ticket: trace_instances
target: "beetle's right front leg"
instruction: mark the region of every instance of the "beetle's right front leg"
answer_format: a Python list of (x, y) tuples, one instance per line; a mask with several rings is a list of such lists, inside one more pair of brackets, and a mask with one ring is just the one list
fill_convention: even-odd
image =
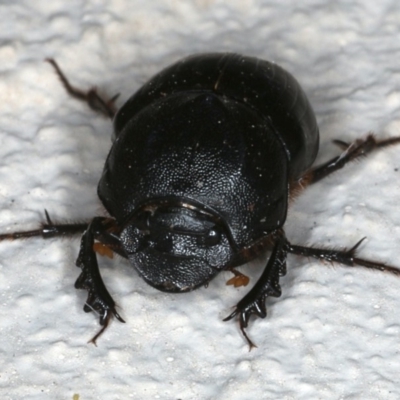
[(227, 321), (239, 315), (239, 322), (242, 333), (248, 343), (251, 350), (255, 345), (250, 339), (246, 333), (245, 329), (248, 325), (249, 318), (252, 314), (256, 314), (259, 318), (265, 318), (267, 314), (266, 312), (265, 301), (268, 296), (278, 297), (282, 294), (278, 279), (286, 273), (286, 259), (287, 253), (286, 238), (283, 232), (278, 232), (276, 240), (271, 255), (265, 268), (259, 279), (253, 287), (238, 303), (235, 309), (224, 321)]
[(95, 344), (97, 339), (104, 331), (107, 327), (110, 321), (115, 316), (121, 322), (125, 322), (117, 312), (115, 307), (115, 303), (104, 284), (98, 266), (96, 254), (93, 247), (95, 238), (99, 236), (113, 237), (108, 235), (105, 223), (108, 219), (101, 217), (95, 217), (92, 221), (83, 235), (81, 241), (80, 251), (75, 265), (83, 269), (75, 284), (75, 288), (88, 290), (88, 297), (84, 309), (85, 312), (95, 311), (99, 313), (101, 329), (90, 341)]

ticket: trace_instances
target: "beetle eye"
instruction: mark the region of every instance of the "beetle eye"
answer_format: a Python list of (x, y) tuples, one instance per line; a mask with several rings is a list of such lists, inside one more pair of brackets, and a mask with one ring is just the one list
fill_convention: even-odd
[(142, 231), (146, 231), (149, 230), (149, 224), (150, 212), (146, 211), (141, 213), (136, 217), (136, 219), (135, 224), (138, 229)]
[(209, 230), (205, 234), (200, 236), (198, 240), (199, 244), (205, 245), (208, 246), (213, 246), (218, 244), (221, 240), (221, 232), (214, 227)]

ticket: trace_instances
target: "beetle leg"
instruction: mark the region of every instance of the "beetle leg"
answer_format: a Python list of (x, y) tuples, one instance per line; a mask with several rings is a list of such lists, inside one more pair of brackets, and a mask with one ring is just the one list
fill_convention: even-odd
[(287, 253), (286, 246), (286, 239), (283, 234), (277, 238), (272, 253), (262, 274), (254, 286), (238, 303), (235, 309), (224, 321), (227, 321), (239, 315), (239, 322), (241, 331), (248, 343), (251, 350), (255, 345), (246, 334), (245, 329), (248, 325), (249, 318), (253, 313), (261, 318), (265, 318), (267, 314), (265, 304), (266, 296), (280, 297), (281, 293), (281, 289), (279, 283), (279, 278), (286, 269), (286, 257)]
[(115, 308), (115, 303), (105, 286), (101, 277), (95, 252), (93, 248), (95, 237), (107, 228), (102, 223), (108, 219), (101, 217), (94, 218), (82, 237), (80, 250), (76, 265), (82, 269), (82, 271), (75, 284), (75, 288), (80, 289), (86, 289), (88, 292), (88, 297), (84, 309), (85, 312), (95, 311), (99, 313), (100, 317), (100, 324), (102, 327), (98, 333), (89, 341), (96, 345), (96, 340), (106, 329), (110, 321), (115, 316), (121, 322), (125, 322), (117, 312)]
[(11, 240), (27, 238), (34, 237), (41, 237), (44, 239), (51, 238), (59, 236), (67, 236), (82, 233), (87, 229), (89, 223), (69, 223), (65, 224), (61, 223), (53, 223), (51, 220), (47, 210), (45, 210), (46, 222), (48, 223), (42, 223), (38, 229), (26, 231), (20, 231), (8, 233), (0, 234), (0, 241), (7, 240)]
[(96, 239), (113, 251), (126, 258), (126, 256), (121, 247), (118, 238), (111, 232), (113, 220), (106, 218), (98, 217), (93, 219), (92, 223), (75, 223), (65, 224), (54, 222), (50, 218), (49, 213), (45, 209), (46, 223), (41, 224), (38, 229), (26, 231), (19, 231), (10, 233), (0, 234), (0, 241), (21, 239), (33, 237), (41, 237), (45, 239), (61, 236), (67, 236), (81, 233), (86, 230), (82, 238), (80, 252), (77, 261), (77, 266), (82, 267), (82, 272), (75, 284), (75, 288), (83, 288), (89, 291), (87, 302), (84, 307), (84, 311), (87, 312), (94, 310), (100, 314), (100, 323), (103, 328), (89, 341), (95, 344), (97, 339), (104, 331), (114, 315), (120, 322), (125, 322), (115, 310), (115, 303), (105, 287), (100, 274), (96, 258), (94, 247), (94, 239)]
[(73, 86), (70, 83), (54, 59), (48, 58), (44, 60), (48, 62), (53, 66), (63, 85), (68, 93), (73, 97), (79, 100), (85, 101), (89, 106), (92, 110), (99, 112), (112, 120), (116, 112), (115, 102), (119, 95), (118, 94), (109, 99), (103, 99), (97, 92), (97, 88), (92, 88), (87, 91), (84, 91)]
[(308, 171), (301, 179), (309, 184), (315, 183), (336, 171), (342, 168), (351, 161), (367, 155), (377, 149), (400, 143), (400, 137), (396, 137), (379, 140), (376, 139), (373, 134), (369, 134), (365, 139), (356, 140), (355, 142), (349, 145), (343, 141), (337, 140), (333, 142), (342, 148), (347, 147), (342, 154), (328, 161), (327, 162)]
[(395, 275), (400, 275), (400, 269), (380, 262), (360, 258), (356, 257), (357, 250), (365, 238), (363, 238), (352, 247), (350, 249), (338, 250), (319, 248), (301, 246), (290, 244), (288, 241), (286, 247), (287, 252), (307, 257), (312, 257), (320, 260), (339, 263), (349, 267), (361, 266), (370, 269), (384, 272), (388, 272)]

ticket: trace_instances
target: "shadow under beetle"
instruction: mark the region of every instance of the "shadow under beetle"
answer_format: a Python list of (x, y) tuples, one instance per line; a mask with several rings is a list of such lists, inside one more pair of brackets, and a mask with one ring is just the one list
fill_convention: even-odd
[(270, 250), (270, 255), (263, 273), (253, 287), (237, 304), (235, 309), (224, 321), (239, 317), (240, 328), (250, 347), (255, 346), (245, 332), (250, 316), (254, 314), (262, 318), (266, 316), (265, 300), (269, 296), (280, 297), (279, 277), (286, 274), (286, 258), (288, 253), (399, 274), (400, 270), (382, 263), (356, 257), (356, 251), (363, 239), (349, 249), (335, 250), (294, 245), (287, 240), (283, 229), (290, 196), (336, 171), (349, 162), (376, 149), (400, 142), (400, 137), (378, 141), (371, 135), (352, 144), (334, 141), (344, 152), (322, 165), (311, 168), (318, 152), (319, 132), (313, 111), (304, 92), (293, 76), (275, 64), (258, 59), (234, 54), (201, 54), (186, 58), (163, 70), (152, 78), (116, 112), (115, 98), (104, 100), (94, 89), (84, 92), (72, 86), (54, 60), (49, 59), (67, 91), (73, 96), (88, 103), (90, 107), (114, 120), (114, 140), (98, 186), (98, 195), (110, 216), (94, 217), (89, 223), (71, 224), (53, 223), (46, 210), (46, 222), (37, 230), (0, 235), (0, 240), (41, 236), (45, 238), (83, 233), (79, 254), (76, 264), (82, 271), (74, 286), (89, 291), (84, 311), (96, 311), (100, 316), (101, 329), (91, 340), (94, 344), (114, 316), (124, 323), (102, 280), (97, 263), (96, 252), (108, 254), (114, 252), (129, 260), (148, 284), (163, 292), (187, 292), (206, 285), (221, 271), (229, 270), (235, 275), (228, 283), (237, 286), (246, 285), (249, 279), (235, 268)]

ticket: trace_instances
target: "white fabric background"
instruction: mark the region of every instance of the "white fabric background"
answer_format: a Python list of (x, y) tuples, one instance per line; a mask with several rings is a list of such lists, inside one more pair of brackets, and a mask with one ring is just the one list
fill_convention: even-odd
[[(205, 289), (182, 295), (171, 295), (155, 291), (141, 280), (127, 261), (101, 259), (102, 273), (127, 323), (114, 322), (95, 347), (86, 342), (98, 330), (98, 318), (81, 310), (87, 294), (72, 287), (80, 271), (74, 265), (80, 240), (29, 240), (0, 243), (0, 399), (70, 399), (77, 393), (81, 399), (399, 399), (400, 341), (400, 278), (359, 269), (327, 266), (314, 261), (291, 256), (288, 261), (288, 274), (282, 281), (282, 298), (268, 300), (268, 318), (252, 322), (248, 332), (259, 347), (250, 352), (235, 322), (221, 322), (248, 289), (233, 289), (224, 285), (230, 274), (222, 273)], [(339, 152), (331, 142), (335, 137), (349, 142), (371, 130), (384, 137), (400, 135), (400, 3), (396, 0), (370, 1), (304, 1), (208, 0), (186, 1), (160, 0), (119, 0), (23, 1), (0, 1), (0, 227), (2, 232), (35, 228), (45, 207), (56, 220), (81, 220), (103, 213), (95, 191), (110, 144), (111, 123), (68, 96), (44, 57), (54, 57), (75, 84), (85, 88), (95, 84), (106, 94), (121, 93), (119, 105), (157, 71), (180, 58), (195, 52), (232, 51), (276, 61), (295, 75), (308, 94), (320, 124), (321, 136), (320, 163)], [(299, 244), (322, 244), (335, 247), (350, 246), (364, 236), (368, 237), (359, 254), (399, 266), (400, 222), (400, 146), (379, 152), (305, 191), (290, 210), (286, 230), (289, 240)], [(247, 267), (253, 283), (261, 268)]]

